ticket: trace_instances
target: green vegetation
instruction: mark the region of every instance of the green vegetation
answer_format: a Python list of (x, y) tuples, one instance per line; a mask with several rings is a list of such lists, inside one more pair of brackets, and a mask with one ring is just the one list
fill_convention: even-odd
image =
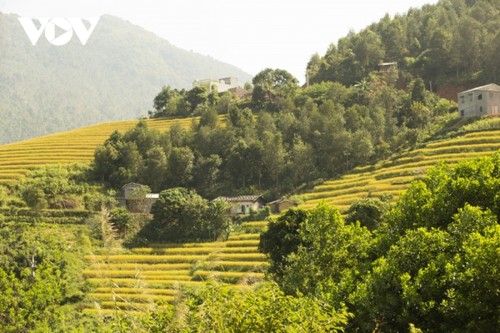
[[(279, 267), (270, 272), (282, 289), (290, 295), (316, 297), (335, 307), (345, 305), (354, 316), (350, 322), (347, 331), (371, 332), (375, 331), (394, 332), (406, 331), (410, 324), (426, 332), (496, 332), (498, 317), (499, 262), (498, 248), (500, 233), (498, 195), (500, 188), (500, 151), (489, 157), (463, 161), (453, 167), (443, 164), (433, 169), (423, 178), (414, 182), (392, 209), (387, 213), (373, 233), (358, 223), (345, 224), (338, 210), (323, 203), (308, 212), (289, 230), (284, 229), (287, 219), (283, 218), (272, 224), (260, 238), (273, 246), (260, 247), (271, 258), (271, 267)], [(287, 250), (278, 255), (273, 247), (288, 246)]]
[(91, 250), (90, 242), (86, 234), (85, 228), (80, 226), (63, 226), (39, 224), (35, 227), (20, 223), (0, 226), (1, 241), (0, 252), (0, 324), (3, 332), (24, 332), (41, 331), (64, 332), (67, 327), (83, 328), (85, 321), (80, 314), (81, 304), (88, 290), (81, 272), (84, 266), (83, 255)]
[[(296, 79), (284, 70), (266, 68), (254, 77), (252, 95), (242, 100), (228, 94), (207, 93), (202, 87), (186, 91), (165, 86), (153, 101), (152, 119), (97, 126), (0, 147), (0, 181), (10, 185), (0, 188), (0, 326), (4, 332), (317, 332), (496, 332), (498, 326), (500, 178), (500, 132), (498, 119), (456, 119), (456, 105), (425, 90), (432, 70), (438, 84), (483, 82), (496, 73), (486, 56), (451, 53), (445, 56), (435, 46), (449, 47), (468, 29), (459, 24), (470, 23), (470, 38), (483, 51), (492, 53), (497, 9), (490, 1), (451, 0), (383, 20), (356, 34), (352, 33), (331, 48), (323, 59), (313, 56), (307, 70), (313, 84), (299, 89)], [(230, 220), (223, 202), (204, 198), (252, 193), (264, 194), (268, 199), (294, 194), (302, 204), (280, 216), (269, 217), (268, 209)], [(131, 211), (118, 207), (113, 195), (128, 181), (146, 185), (132, 193)], [(380, 59), (401, 61), (400, 70), (374, 71)], [(150, 214), (144, 209), (149, 191), (161, 193)], [(164, 121), (162, 117), (198, 117)]]
[[(96, 147), (101, 144), (115, 131), (125, 131), (135, 126), (138, 121), (124, 121), (120, 122), (105, 123), (60, 133), (50, 135), (21, 142), (0, 146), (0, 183), (6, 184), (10, 184), (23, 177), (29, 170), (49, 164), (88, 163), (92, 161)], [(149, 128), (164, 131), (176, 124), (182, 127), (190, 127), (193, 121), (198, 119), (186, 118), (184, 119), (158, 119), (146, 120)]]
[(347, 85), (357, 85), (373, 89), (373, 82), (365, 79), (370, 72), (378, 69), (380, 62), (397, 62), (398, 70), (393, 72), (394, 77), (404, 84), (408, 82), (410, 76), (420, 76), (426, 83), (431, 82), (433, 88), (449, 85), (464, 86), (481, 85), (499, 81), (500, 75), (500, 67), (494, 55), (499, 53), (500, 37), (498, 33), (500, 7), (497, 1), (481, 0), (446, 0), (433, 5), (427, 5), (419, 9), (412, 9), (404, 14), (397, 15), (392, 19), (388, 14), (378, 22), (371, 25), (357, 33), (353, 32), (331, 45), (323, 57), (316, 54), (312, 56), (307, 66), (307, 71), (311, 82), (335, 81)]
[(161, 192), (158, 201), (152, 206), (152, 213), (154, 217), (150, 223), (138, 235), (138, 237), (152, 241), (169, 241), (216, 240), (222, 238), (227, 238), (231, 223), (230, 219), (225, 212), (226, 207), (223, 201), (216, 201), (208, 202), (197, 194), (196, 192), (187, 190), (183, 188), (172, 188)]
[[(183, 114), (182, 107), (192, 105), (190, 92), (196, 89), (196, 109), (201, 119), (188, 130), (175, 125), (163, 133), (150, 129), (143, 120), (125, 133), (114, 132), (96, 151), (93, 169), (96, 179), (117, 190), (125, 183), (136, 182), (147, 185), (154, 191), (175, 187), (193, 188), (204, 197), (213, 198), (226, 195), (246, 193), (261, 193), (270, 198), (280, 196), (321, 178), (333, 178), (359, 165), (376, 161), (414, 146), (443, 128), (453, 116), (453, 103), (442, 100), (424, 89), (421, 79), (414, 79), (408, 91), (399, 89), (383, 75), (373, 77), (377, 82), (377, 90), (371, 92), (330, 82), (313, 85), (304, 89), (298, 88), (296, 79), (285, 71), (277, 69), (264, 69), (253, 79), (254, 93), (251, 100), (232, 99), (227, 108), (223, 101), (230, 97), (226, 94), (216, 101), (201, 89), (195, 88), (183, 95), (167, 87), (162, 90), (155, 99), (156, 112), (152, 117)], [(219, 121), (219, 112), (227, 112), (224, 124)]]

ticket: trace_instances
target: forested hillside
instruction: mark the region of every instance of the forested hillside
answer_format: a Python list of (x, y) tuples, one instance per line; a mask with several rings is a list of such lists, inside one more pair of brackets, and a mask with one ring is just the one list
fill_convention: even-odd
[(74, 37), (67, 45), (53, 46), (42, 36), (34, 47), (15, 15), (0, 14), (0, 109), (2, 116), (0, 120), (0, 144), (33, 137), (106, 121), (135, 119), (140, 116), (145, 116), (152, 107), (152, 100), (159, 89), (165, 85), (180, 88), (190, 88), (194, 79), (236, 76), (242, 84), (250, 79), (250, 75), (235, 67), (218, 61), (212, 58), (178, 48), (154, 34), (121, 19), (110, 16), (102, 16), (85, 47)]
[[(315, 84), (303, 89), (298, 86), (297, 80), (286, 71), (278, 69), (266, 69), (255, 75), (252, 97), (241, 100), (230, 94), (216, 96), (197, 87), (184, 93), (166, 87), (155, 97), (155, 112), (152, 116), (181, 115), (187, 110), (201, 115), (199, 123), (187, 129), (176, 127), (162, 133), (149, 129), (144, 121), (125, 133), (113, 133), (95, 153), (94, 172), (96, 179), (116, 190), (128, 182), (137, 182), (147, 185), (154, 191), (179, 186), (195, 189), (210, 199), (220, 195), (263, 194), (270, 199), (295, 191), (302, 186), (307, 186), (321, 178), (333, 178), (359, 165), (376, 161), (411, 148), (456, 121), (456, 104), (438, 97), (425, 90), (423, 81), (417, 77), (410, 83), (408, 90), (398, 89), (390, 73), (373, 73), (370, 87), (347, 87), (338, 83), (326, 82)], [(219, 114), (225, 115), (226, 123), (219, 123)]]
[(347, 85), (351, 85), (362, 82), (369, 72), (378, 69), (381, 62), (396, 62), (402, 71), (400, 78), (401, 83), (406, 83), (409, 75), (418, 75), (424, 80), (429, 90), (431, 83), (434, 90), (447, 85), (459, 86), (482, 85), (500, 80), (500, 63), (497, 58), (500, 53), (500, 3), (495, 0), (443, 0), (434, 5), (427, 5), (418, 9), (411, 9), (406, 13), (391, 18), (388, 14), (378, 22), (371, 25), (359, 32), (352, 32), (337, 42), (332, 44), (323, 56), (313, 55), (307, 66), (311, 82), (336, 81)]
[[(331, 47), (323, 58), (314, 55), (307, 67), (310, 80), (303, 88), (287, 70), (267, 68), (258, 73), (244, 96), (196, 88), (187, 89), (158, 85), (150, 101), (150, 119), (102, 125), (5, 146), (0, 152), (0, 172), (6, 173), (0, 192), (0, 328), (6, 332), (228, 332), (497, 333), (499, 321), (500, 259), (500, 117), (458, 117), (455, 101), (438, 97), (429, 86), (477, 84), (498, 78), (498, 64), (484, 55), (499, 48), (498, 1), (447, 0), (392, 18), (387, 17), (358, 33), (352, 33)], [(246, 196), (259, 194), (268, 201), (284, 197), (299, 201), (300, 205), (273, 216), (268, 207), (232, 216), (229, 196)], [(31, 167), (59, 159), (64, 164)], [(451, 46), (467, 40), (461, 53)], [(129, 183), (133, 191), (122, 193), (124, 183)], [(479, 55), (468, 51), (475, 45), (481, 49)], [(399, 63), (379, 67), (380, 61)]]

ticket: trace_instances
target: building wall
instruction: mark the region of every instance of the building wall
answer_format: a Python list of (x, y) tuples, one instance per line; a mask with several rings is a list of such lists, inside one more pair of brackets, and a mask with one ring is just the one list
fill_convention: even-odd
[(500, 92), (490, 92), (488, 93), (487, 104), (487, 113), (490, 115), (500, 115)]
[(240, 202), (231, 202), (231, 206), (230, 213), (231, 215), (246, 214), (250, 213), (250, 210), (259, 210), (261, 207), (259, 203), (259, 202), (242, 201)]
[(486, 115), (500, 115), (500, 92), (495, 91), (479, 90), (470, 91), (458, 94), (458, 103), (459, 117), (485, 116)]

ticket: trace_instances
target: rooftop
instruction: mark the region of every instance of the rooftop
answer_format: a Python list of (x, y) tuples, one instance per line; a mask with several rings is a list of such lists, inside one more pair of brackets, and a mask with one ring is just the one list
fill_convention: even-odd
[(460, 94), (465, 93), (476, 91), (499, 91), (500, 93), (500, 86), (492, 83), (493, 84), (490, 84), (473, 88), (465, 91), (460, 92)]
[(258, 199), (262, 199), (262, 196), (260, 195), (243, 195), (241, 196), (229, 197), (221, 196), (213, 200), (220, 200), (230, 202), (254, 202), (260, 200)]

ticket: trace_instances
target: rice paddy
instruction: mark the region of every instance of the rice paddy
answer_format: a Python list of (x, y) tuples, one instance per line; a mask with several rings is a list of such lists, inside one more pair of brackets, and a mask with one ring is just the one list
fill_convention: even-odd
[[(269, 265), (264, 255), (258, 252), (260, 232), (268, 226), (266, 221), (242, 222), (237, 228), (238, 232), (231, 234), (228, 240), (210, 243), (154, 244), (144, 247), (129, 249), (127, 253), (90, 255), (86, 257), (88, 268), (82, 273), (92, 287), (85, 312), (93, 314), (112, 314), (118, 311), (141, 311), (166, 302), (174, 302), (182, 288), (199, 286), (211, 279), (216, 279), (227, 285), (242, 288), (263, 279), (265, 270)], [(464, 159), (488, 155), (500, 148), (500, 129), (467, 133), (457, 138), (431, 142), (418, 149), (411, 151), (391, 160), (358, 168), (339, 178), (326, 181), (303, 195), (304, 201), (299, 208), (312, 208), (320, 202), (325, 201), (336, 206), (344, 213), (355, 200), (371, 196), (391, 195), (393, 202), (397, 200), (413, 180), (423, 176), (426, 170), (443, 161), (452, 164)], [(118, 130), (123, 132), (133, 127), (137, 121), (125, 121), (97, 125), (6, 145), (0, 147), (0, 183), (12, 183), (34, 168), (45, 164), (88, 163), (92, 160), (95, 148), (106, 140), (113, 131)], [(147, 120), (148, 126), (164, 131), (176, 123), (189, 128), (195, 120), (187, 118), (167, 120)]]
[[(221, 283), (242, 288), (264, 279), (264, 270), (269, 266), (264, 255), (258, 252), (257, 248), (259, 241), (260, 233), (233, 233), (227, 241), (203, 243), (165, 244), (152, 244), (148, 247), (132, 248), (127, 254), (97, 255), (88, 255), (86, 259), (90, 266), (83, 272), (84, 276), (93, 289), (88, 295), (89, 300), (88, 305), (84, 312), (91, 314), (112, 314), (117, 311), (127, 311), (136, 312), (155, 307), (159, 303), (173, 303), (182, 288), (199, 286), (211, 279), (217, 280)], [(260, 232), (266, 228), (267, 222), (252, 222), (252, 228), (261, 227)]]
[[(93, 159), (95, 148), (103, 143), (115, 130), (123, 132), (135, 126), (138, 120), (132, 120), (130, 121), (124, 121), (105, 123), (81, 128), (0, 146), (0, 184), (5, 184), (12, 183), (27, 173), (30, 169), (47, 164), (88, 163)], [(172, 125), (177, 124), (185, 128), (190, 127), (192, 123), (197, 121), (197, 118), (183, 118), (181, 119), (147, 119), (146, 121), (149, 127), (163, 131), (168, 130)]]
[(349, 206), (357, 200), (368, 197), (376, 197), (384, 195), (391, 195), (394, 203), (408, 187), (413, 180), (423, 177), (425, 171), (439, 163), (445, 162), (451, 164), (455, 164), (464, 159), (486, 156), (500, 149), (500, 130), (483, 131), (467, 133), (460, 137), (446, 140), (430, 142), (423, 147), (406, 153), (389, 161), (380, 162), (374, 165), (359, 167), (351, 172), (337, 179), (329, 180), (315, 187), (309, 192), (302, 195), (305, 202), (298, 207), (306, 209), (312, 208), (322, 201), (332, 204), (345, 213)]

